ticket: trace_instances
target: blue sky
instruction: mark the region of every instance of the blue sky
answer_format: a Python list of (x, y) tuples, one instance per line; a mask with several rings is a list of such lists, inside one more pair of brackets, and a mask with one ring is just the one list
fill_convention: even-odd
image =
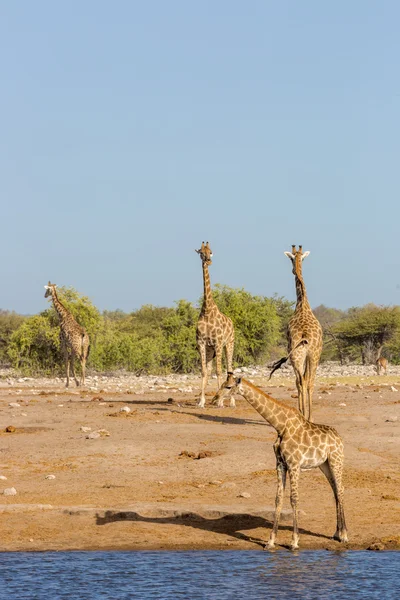
[(90, 297), (99, 308), (132, 310), (145, 303), (168, 305), (181, 298), (197, 300), (203, 290), (200, 260), (194, 249), (208, 239), (213, 250), (212, 281), (245, 288), (255, 294), (296, 296), (290, 262), (282, 253), (296, 243), (311, 251), (303, 270), (311, 303), (343, 308), (367, 303), (400, 304), (399, 215), (400, 102), (399, 55), (400, 4), (394, 1), (289, 2), (220, 0), (196, 2), (181, 0), (53, 2), (24, 0), (0, 4), (1, 76), (0, 190), (2, 203), (0, 307), (31, 314), (46, 307), (43, 285), (50, 279), (60, 285), (73, 286)]

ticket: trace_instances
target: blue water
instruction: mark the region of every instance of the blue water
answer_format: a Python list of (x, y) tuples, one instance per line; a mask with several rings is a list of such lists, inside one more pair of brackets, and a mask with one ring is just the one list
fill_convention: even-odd
[(400, 552), (353, 552), (303, 551), (296, 554), (283, 551), (272, 553), (260, 551), (196, 551), (186, 552), (146, 551), (142, 552), (88, 552), (0, 553), (0, 598), (9, 600), (42, 599), (51, 600), (66, 599), (77, 600), (95, 599), (119, 600), (132, 599), (187, 600), (208, 599), (212, 600), (305, 599), (392, 599), (400, 597)]

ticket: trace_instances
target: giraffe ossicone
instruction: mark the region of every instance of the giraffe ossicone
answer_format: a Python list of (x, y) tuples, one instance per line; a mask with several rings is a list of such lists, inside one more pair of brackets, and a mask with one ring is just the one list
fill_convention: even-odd
[[(218, 308), (213, 298), (208, 268), (212, 263), (213, 254), (208, 241), (204, 244), (204, 240), (200, 248), (195, 250), (200, 256), (202, 262), (204, 293), (202, 306), (197, 326), (196, 335), (197, 346), (200, 354), (202, 375), (202, 385), (200, 398), (198, 406), (204, 409), (206, 400), (205, 397), (205, 391), (208, 380), (211, 374), (213, 358), (216, 357), (216, 368), (218, 387), (219, 388), (221, 384), (222, 364), (222, 353), (225, 348), (227, 371), (232, 372), (232, 367), (234, 344), (234, 327), (231, 319), (222, 313)], [(236, 405), (233, 397), (230, 404), (232, 408)], [(222, 407), (224, 403), (218, 403), (218, 406)]]
[(348, 541), (343, 502), (344, 490), (342, 482), (344, 452), (342, 439), (334, 428), (310, 422), (297, 410), (273, 398), (246, 380), (229, 373), (226, 381), (219, 390), (214, 399), (219, 402), (232, 397), (236, 392), (244, 397), (277, 432), (278, 436), (274, 446), (277, 476), (276, 507), (273, 526), (267, 547), (274, 548), (283, 502), (287, 473), (290, 481), (290, 498), (293, 514), (293, 529), (291, 546), (293, 550), (298, 548), (299, 539), (298, 518), (298, 488), (300, 471), (318, 467), (325, 475), (332, 489), (336, 504), (336, 518), (337, 524), (333, 539), (343, 542)]

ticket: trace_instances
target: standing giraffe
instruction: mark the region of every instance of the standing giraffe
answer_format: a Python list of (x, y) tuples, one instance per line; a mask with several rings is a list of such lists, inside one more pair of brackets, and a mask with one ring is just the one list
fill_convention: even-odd
[(382, 371), (383, 371), (386, 376), (387, 374), (388, 361), (387, 359), (383, 357), (379, 357), (376, 362), (376, 366), (377, 374), (380, 375)]
[[(54, 307), (59, 318), (60, 324), (60, 336), (61, 348), (64, 354), (65, 359), (66, 377), (66, 387), (69, 387), (69, 371), (70, 367), (77, 386), (85, 384), (85, 368), (90, 348), (89, 336), (84, 328), (77, 323), (74, 317), (68, 309), (62, 304), (58, 298), (56, 290), (57, 286), (49, 282), (44, 286), (46, 290), (45, 295), (45, 299), (51, 295)], [(75, 357), (78, 357), (81, 365), (81, 378), (79, 383), (75, 374), (74, 363)]]
[(290, 480), (290, 498), (293, 514), (293, 531), (291, 549), (298, 548), (299, 535), (298, 530), (298, 488), (300, 471), (313, 468), (319, 467), (326, 477), (332, 489), (336, 501), (337, 527), (333, 539), (343, 542), (348, 541), (343, 502), (344, 489), (342, 483), (342, 475), (344, 458), (343, 443), (339, 435), (334, 428), (325, 425), (315, 424), (307, 420), (299, 411), (276, 400), (246, 380), (241, 378), (234, 379), (233, 373), (229, 373), (226, 381), (212, 400), (218, 402), (230, 397), (236, 392), (244, 397), (277, 432), (278, 437), (273, 447), (276, 457), (276, 466), (278, 482), (276, 497), (276, 507), (273, 527), (270, 536), (268, 547), (273, 549), (278, 529), (280, 515), (282, 508), (287, 472)]
[(297, 301), (295, 311), (288, 324), (288, 355), (274, 363), (270, 376), (290, 357), (291, 363), (295, 372), (300, 412), (310, 421), (312, 416), (312, 397), (316, 372), (322, 350), (322, 327), (312, 311), (306, 293), (306, 289), (302, 274), (302, 261), (310, 254), (309, 250), (303, 254), (301, 245), (296, 252), (296, 246), (292, 244), (292, 252), (283, 253), (289, 257), (292, 263), (296, 289)]
[[(204, 291), (203, 303), (198, 322), (196, 334), (197, 344), (201, 359), (202, 379), (202, 386), (201, 395), (198, 406), (204, 409), (205, 405), (205, 390), (212, 368), (212, 360), (216, 356), (216, 369), (218, 384), (218, 389), (221, 385), (222, 357), (223, 348), (225, 348), (227, 367), (227, 371), (232, 371), (232, 362), (234, 346), (234, 327), (230, 318), (220, 312), (213, 298), (211, 289), (210, 278), (208, 268), (212, 263), (211, 259), (213, 255), (208, 243), (202, 242), (201, 248), (196, 251), (202, 260)], [(230, 402), (231, 407), (235, 407), (235, 402), (233, 397)]]

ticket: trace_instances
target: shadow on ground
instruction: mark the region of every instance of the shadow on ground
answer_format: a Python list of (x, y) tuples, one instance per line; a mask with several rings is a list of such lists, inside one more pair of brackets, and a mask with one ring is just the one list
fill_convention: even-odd
[[(269, 535), (269, 531), (272, 527), (272, 523), (262, 517), (246, 514), (240, 514), (228, 515), (215, 519), (207, 519), (195, 513), (186, 513), (177, 517), (147, 517), (133, 511), (110, 511), (105, 512), (104, 517), (96, 513), (96, 525), (104, 525), (116, 522), (125, 521), (139, 522), (157, 524), (183, 525), (188, 527), (230, 536), (239, 540), (253, 543), (265, 548)], [(242, 533), (242, 530), (253, 530), (262, 527), (268, 529), (264, 540)], [(326, 539), (332, 541), (331, 537), (300, 528), (299, 533), (305, 535)], [(281, 525), (278, 530), (292, 531), (292, 526), (286, 525)], [(285, 544), (280, 547), (290, 547)]]

